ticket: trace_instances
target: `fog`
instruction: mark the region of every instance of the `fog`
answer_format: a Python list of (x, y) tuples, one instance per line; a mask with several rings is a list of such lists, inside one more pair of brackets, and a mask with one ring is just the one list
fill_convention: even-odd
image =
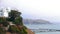
[(26, 19), (26, 18), (33, 19), (42, 19), (52, 22), (58, 22), (56, 23), (60, 22), (60, 0), (0, 0), (0, 7), (6, 7), (4, 8), (8, 7), (13, 8), (17, 8), (21, 13), (22, 11), (22, 17)]

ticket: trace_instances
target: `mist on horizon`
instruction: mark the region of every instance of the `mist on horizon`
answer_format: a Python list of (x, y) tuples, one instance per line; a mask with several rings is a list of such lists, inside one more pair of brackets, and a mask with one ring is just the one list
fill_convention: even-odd
[(20, 11), (22, 12), (22, 17), (26, 19), (41, 19), (46, 20), (52, 22), (60, 23), (60, 0), (0, 0), (0, 7), (6, 7), (4, 8), (8, 7), (12, 8), (16, 8)]

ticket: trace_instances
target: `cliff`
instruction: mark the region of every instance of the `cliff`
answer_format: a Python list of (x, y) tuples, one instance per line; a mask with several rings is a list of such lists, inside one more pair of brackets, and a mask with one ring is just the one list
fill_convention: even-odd
[(32, 34), (34, 33), (25, 26), (24, 25), (22, 21), (22, 17), (20, 16), (21, 14), (21, 12), (19, 12), (16, 10), (10, 10), (12, 11), (8, 13), (9, 15), (9, 17), (0, 17), (0, 34)]
[(33, 32), (29, 29), (27, 29), (28, 34), (36, 34)]
[[(35, 34), (35, 33), (28, 29), (26, 30), (28, 33), (29, 34)], [(11, 34), (13, 33), (7, 32), (5, 33), (7, 34)]]

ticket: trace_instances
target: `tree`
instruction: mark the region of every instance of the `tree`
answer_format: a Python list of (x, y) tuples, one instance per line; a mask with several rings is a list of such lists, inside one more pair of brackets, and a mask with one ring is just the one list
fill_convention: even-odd
[(8, 20), (13, 22), (14, 24), (19, 25), (23, 25), (22, 21), (22, 17), (20, 16), (21, 14), (21, 12), (19, 12), (16, 10), (11, 10), (11, 12), (9, 12), (9, 19)]
[(16, 10), (11, 10), (11, 12), (9, 12), (9, 15), (10, 21), (14, 21), (15, 19), (21, 15), (21, 12), (19, 12)]

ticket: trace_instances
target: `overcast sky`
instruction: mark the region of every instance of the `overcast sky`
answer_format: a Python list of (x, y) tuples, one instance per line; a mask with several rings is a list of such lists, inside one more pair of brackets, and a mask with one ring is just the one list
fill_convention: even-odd
[(42, 19), (52, 22), (60, 22), (60, 0), (0, 0), (0, 7), (10, 7), (19, 9), (22, 13), (22, 17), (24, 18), (28, 18), (31, 19), (29, 18), (34, 19)]

